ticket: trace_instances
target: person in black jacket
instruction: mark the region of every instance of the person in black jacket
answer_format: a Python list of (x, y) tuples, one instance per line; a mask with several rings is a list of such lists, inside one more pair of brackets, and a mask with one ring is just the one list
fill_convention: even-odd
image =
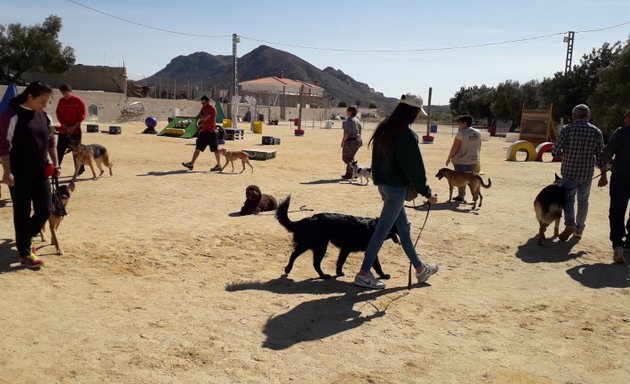
[[(2, 181), (9, 186), (13, 205), (13, 215), (17, 249), (19, 253), (21, 265), (28, 268), (37, 268), (43, 265), (43, 261), (37, 257), (31, 247), (31, 238), (38, 234), (50, 215), (52, 205), (51, 188), (49, 176), (61, 174), (58, 165), (54, 133), (50, 130), (51, 120), (44, 110), (49, 103), (52, 92), (51, 86), (39, 81), (29, 83), (22, 93), (12, 99), (9, 105), (0, 115), (0, 158), (3, 170)], [(34, 209), (31, 217), (31, 204)]]
[[(613, 249), (613, 261), (617, 263), (624, 263), (624, 253), (630, 253), (630, 216), (624, 226), (624, 222), (628, 205), (630, 198), (630, 110), (627, 110), (624, 116), (623, 125), (615, 130), (611, 136), (601, 155), (601, 164), (608, 164), (612, 159), (612, 173), (609, 192), (610, 196), (609, 218), (610, 226), (610, 238)], [(602, 168), (602, 176), (597, 186), (603, 187), (608, 184), (607, 172), (607, 168)], [(626, 259), (630, 262), (630, 258)]]

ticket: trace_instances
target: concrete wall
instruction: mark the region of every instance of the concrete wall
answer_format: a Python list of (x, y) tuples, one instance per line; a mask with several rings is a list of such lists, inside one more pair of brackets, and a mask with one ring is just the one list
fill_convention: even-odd
[[(174, 115), (175, 109), (180, 109), (180, 115), (187, 116), (194, 116), (199, 112), (201, 105), (199, 101), (192, 101), (180, 99), (176, 100), (126, 97), (122, 94), (109, 92), (76, 90), (72, 92), (84, 100), (87, 110), (90, 105), (95, 105), (98, 113), (95, 121), (105, 123), (125, 121), (143, 121), (148, 116), (153, 116), (159, 121), (166, 121), (169, 117)], [(314, 121), (328, 120), (333, 113), (345, 117), (345, 108), (333, 108), (329, 109), (319, 108), (303, 108), (302, 113), (302, 119), (305, 123)], [(281, 120), (281, 107), (257, 106), (257, 114), (264, 114), (264, 121), (268, 121), (270, 117)], [(132, 102), (142, 102), (146, 110), (144, 114), (136, 116), (122, 116), (121, 112)], [(58, 101), (61, 97), (61, 93), (55, 88), (51, 103), (47, 110), (55, 120), (55, 110)], [(295, 107), (286, 109), (286, 120), (293, 120), (299, 116), (299, 109)], [(241, 104), (239, 108), (239, 116), (244, 116), (248, 109), (247, 105)], [(0, 85), (0, 97), (5, 93), (7, 86)], [(227, 117), (228, 111), (227, 105), (222, 106)], [(18, 92), (22, 91), (25, 87), (18, 87)]]
[(51, 85), (52, 87), (57, 88), (63, 84), (69, 84), (73, 89), (82, 90), (103, 90), (103, 91), (124, 93), (126, 89), (126, 82), (127, 80), (125, 67), (92, 66), (86, 65), (72, 65), (66, 73), (58, 74), (53, 74), (29, 72), (23, 74), (22, 78), (27, 82), (39, 80), (43, 81)]

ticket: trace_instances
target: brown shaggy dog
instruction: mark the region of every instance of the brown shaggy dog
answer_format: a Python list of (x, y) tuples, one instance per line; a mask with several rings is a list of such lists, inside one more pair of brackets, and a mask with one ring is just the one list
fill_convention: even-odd
[(263, 211), (271, 211), (275, 210), (278, 206), (276, 199), (272, 196), (267, 194), (263, 194), (258, 186), (254, 185), (249, 185), (246, 189), (245, 193), (246, 197), (246, 200), (240, 212), (242, 216), (243, 215), (257, 214)]

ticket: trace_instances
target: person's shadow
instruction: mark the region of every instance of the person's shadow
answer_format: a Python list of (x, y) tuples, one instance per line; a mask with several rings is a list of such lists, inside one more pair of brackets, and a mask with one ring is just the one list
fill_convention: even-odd
[(564, 262), (572, 259), (576, 259), (587, 254), (583, 251), (575, 252), (571, 252), (571, 249), (580, 241), (572, 236), (567, 242), (553, 241), (549, 238), (544, 241), (544, 245), (542, 246), (537, 245), (538, 239), (538, 235), (536, 235), (529, 239), (525, 244), (518, 246), (515, 256), (526, 263), (538, 263), (542, 262), (549, 263), (555, 263)]
[(21, 269), (21, 266), (12, 266), (12, 264), (15, 264), (19, 261), (16, 253), (15, 255), (11, 248), (14, 244), (13, 240), (9, 239), (0, 239), (0, 274), (11, 272)]
[(597, 289), (602, 288), (630, 288), (630, 268), (622, 264), (612, 264), (598, 263), (589, 265), (578, 265), (567, 270), (567, 274), (576, 281), (580, 283), (585, 287)]
[[(381, 309), (372, 302), (381, 296), (405, 290), (407, 287), (397, 287), (373, 291), (365, 291), (348, 283), (332, 279), (324, 281), (317, 279), (310, 279), (300, 282), (296, 282), (284, 276), (267, 282), (249, 282), (229, 285), (225, 290), (236, 291), (252, 289), (257, 290), (263, 290), (283, 294), (326, 294), (343, 292), (344, 294), (304, 302), (285, 313), (270, 317), (262, 329), (267, 339), (262, 343), (263, 348), (275, 350), (283, 350), (301, 342), (320, 340), (357, 327), (376, 318), (384, 316), (389, 304), (407, 295), (403, 293), (394, 298)], [(363, 309), (368, 309), (371, 313), (365, 315)], [(362, 304), (356, 309), (356, 304)]]
[[(336, 184), (340, 183), (341, 178), (335, 178), (333, 179), (324, 179), (301, 182), (299, 183), (302, 185), (311, 185), (330, 184)], [(349, 184), (349, 183), (350, 182), (346, 183)]]

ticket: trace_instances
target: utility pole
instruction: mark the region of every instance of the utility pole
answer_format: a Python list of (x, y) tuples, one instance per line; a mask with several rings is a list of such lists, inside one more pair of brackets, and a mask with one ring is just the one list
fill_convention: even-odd
[(567, 43), (567, 52), (565, 64), (565, 69), (564, 73), (566, 74), (571, 70), (574, 39), (575, 32), (573, 31), (569, 31), (565, 37), (563, 38), (563, 42)]
[(240, 41), (240, 39), (237, 34), (233, 34), (232, 36), (233, 54), (233, 96), (239, 95), (238, 94), (238, 81), (237, 60), (238, 60), (237, 53), (237, 45)]

